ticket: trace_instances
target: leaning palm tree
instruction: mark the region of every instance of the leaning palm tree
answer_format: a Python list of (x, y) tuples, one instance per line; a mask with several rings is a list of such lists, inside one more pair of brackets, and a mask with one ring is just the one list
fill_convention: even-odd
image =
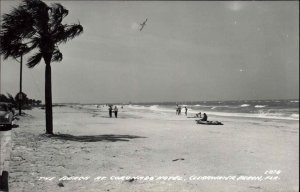
[[(45, 61), (45, 95), (46, 117), (46, 133), (53, 134), (52, 100), (51, 69), (51, 62), (58, 62), (62, 61), (63, 56), (58, 47), (58, 45), (74, 38), (83, 32), (83, 27), (79, 24), (71, 24), (73, 25), (62, 24), (62, 20), (68, 15), (68, 10), (60, 4), (56, 3), (49, 6), (45, 3), (39, 0), (23, 0), (22, 4), (16, 8), (15, 8), (8, 14), (4, 14), (3, 17), (0, 35), (0, 54), (4, 56), (4, 59), (11, 57), (15, 58), (28, 53), (34, 53), (28, 60), (27, 65), (30, 69), (39, 64), (42, 59)], [(20, 47), (24, 48), (20, 52)]]

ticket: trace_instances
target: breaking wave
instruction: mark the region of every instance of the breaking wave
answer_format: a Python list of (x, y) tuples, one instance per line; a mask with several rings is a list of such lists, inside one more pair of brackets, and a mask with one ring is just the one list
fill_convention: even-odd
[(249, 107), (251, 105), (247, 104), (244, 104), (240, 105), (240, 107)]
[(258, 108), (263, 108), (267, 106), (265, 105), (256, 105), (253, 107)]

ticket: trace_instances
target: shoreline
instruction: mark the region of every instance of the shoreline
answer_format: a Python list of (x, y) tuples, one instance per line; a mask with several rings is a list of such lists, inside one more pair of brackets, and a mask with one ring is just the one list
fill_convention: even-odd
[[(299, 119), (287, 119), (283, 118), (281, 119), (277, 119), (270, 117), (259, 117), (243, 116), (239, 116), (231, 115), (233, 116), (225, 115), (220, 115), (210, 114), (211, 111), (207, 111), (209, 112), (205, 112), (209, 115), (209, 121), (211, 116), (212, 117), (215, 119), (212, 120), (218, 120), (216, 118), (224, 119), (229, 120), (237, 120), (241, 119), (244, 120), (248, 120), (250, 119), (254, 121), (260, 121), (266, 122), (268, 121), (277, 122), (294, 123), (298, 121), (299, 123)], [(174, 109), (174, 113), (170, 111), (155, 111), (148, 109), (129, 109), (129, 111), (137, 111), (144, 110), (150, 113), (164, 113), (172, 115), (175, 114), (175, 110)], [(189, 115), (192, 114), (197, 114), (194, 112), (188, 112), (188, 113), (187, 117), (182, 111), (182, 114), (177, 117), (184, 117), (188, 119), (186, 120), (191, 120), (196, 119), (198, 118), (192, 118), (194, 117)], [(96, 111), (100, 112), (99, 109), (95, 108), (93, 109), (89, 108), (85, 108), (85, 105), (83, 104), (79, 104), (82, 106), (77, 109), (86, 110), (90, 110), (96, 112)], [(74, 107), (71, 105), (65, 105), (65, 107), (69, 107), (76, 108), (78, 107)], [(124, 105), (124, 109), (128, 109), (128, 106)], [(58, 107), (64, 107), (62, 106), (55, 106)], [(104, 113), (106, 112), (102, 111), (100, 111)], [(108, 114), (108, 109), (107, 112)]]

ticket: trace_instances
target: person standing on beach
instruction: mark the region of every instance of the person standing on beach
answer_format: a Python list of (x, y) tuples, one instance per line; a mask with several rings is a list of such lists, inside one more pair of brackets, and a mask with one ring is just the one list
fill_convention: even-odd
[(117, 106), (115, 106), (114, 109), (115, 118), (117, 118), (118, 110)]
[(179, 106), (177, 104), (176, 111), (176, 115), (179, 115)]
[(109, 116), (111, 119), (112, 115), (112, 106), (110, 104), (109, 109)]
[(179, 106), (178, 113), (179, 116), (181, 113), (181, 106)]
[(187, 117), (187, 112), (188, 110), (186, 106), (185, 107), (185, 114)]

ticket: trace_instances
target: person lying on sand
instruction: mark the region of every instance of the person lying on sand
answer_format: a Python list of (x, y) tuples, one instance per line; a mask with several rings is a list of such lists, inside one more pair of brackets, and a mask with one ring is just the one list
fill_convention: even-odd
[(203, 115), (203, 118), (199, 120), (196, 120), (197, 124), (201, 124), (212, 125), (222, 125), (224, 124), (218, 121), (209, 121), (207, 120), (208, 118), (205, 112)]

